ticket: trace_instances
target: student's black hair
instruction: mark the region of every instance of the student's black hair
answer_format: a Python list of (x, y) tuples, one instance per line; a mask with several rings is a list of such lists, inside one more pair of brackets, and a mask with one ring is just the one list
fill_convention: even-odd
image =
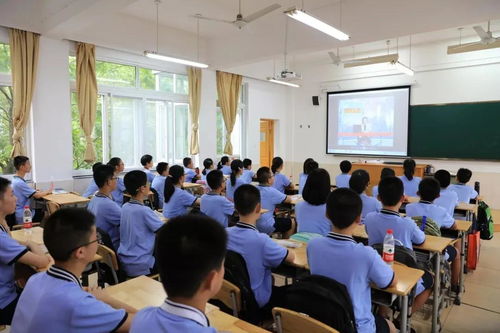
[(339, 229), (344, 229), (352, 225), (357, 218), (361, 215), (362, 207), (362, 202), (359, 195), (350, 189), (346, 188), (338, 188), (330, 193), (326, 202), (326, 215), (333, 225)]
[(271, 171), (274, 173), (278, 172), (277, 171), (283, 164), (284, 163), (282, 158), (280, 157), (274, 157), (272, 160)]
[(211, 218), (204, 216), (192, 214), (173, 218), (158, 230), (155, 251), (159, 274), (166, 293), (171, 297), (190, 298), (194, 296), (209, 273), (214, 270), (221, 271), (226, 252), (227, 236), (225, 229), (217, 222)]
[(29, 162), (29, 158), (25, 156), (19, 155), (20, 156), (15, 156), (13, 160), (13, 163), (16, 170), (19, 170), (21, 166), (23, 166), (28, 160)]
[(222, 185), (225, 180), (222, 171), (218, 170), (212, 170), (206, 177), (207, 183), (210, 188), (210, 189), (214, 190), (218, 188)]
[(380, 179), (382, 179), (388, 177), (394, 177), (396, 175), (394, 170), (391, 168), (384, 167), (381, 171)]
[(1, 177), (0, 178), (0, 199), (2, 199), (8, 187), (10, 186), (11, 182), (11, 181), (5, 178)]
[(379, 196), (381, 201), (384, 206), (394, 206), (400, 201), (404, 194), (404, 186), (402, 180), (395, 176), (393, 177), (388, 177), (381, 179), (378, 186)]
[(349, 187), (357, 193), (359, 194), (363, 193), (366, 189), (370, 181), (370, 177), (368, 172), (367, 171), (362, 169), (358, 169), (358, 170), (353, 171), (351, 176), (349, 180)]
[(347, 160), (344, 160), (340, 162), (340, 168), (341, 172), (345, 174), (349, 172), (351, 170), (352, 166), (351, 162)]
[(121, 158), (117, 157), (112, 157), (114, 158), (111, 158), (107, 164), (111, 166), (116, 170), (116, 169), (120, 164), (122, 162)]
[(89, 244), (92, 228), (95, 224), (95, 218), (93, 214), (85, 208), (62, 208), (50, 215), (45, 223), (43, 231), (43, 243), (54, 260), (64, 262), (70, 259), (72, 252), (80, 247)]
[(262, 167), (260, 168), (259, 168), (256, 174), (257, 180), (260, 184), (263, 184), (267, 183), (268, 179), (269, 179), (273, 176), (269, 167)]
[(179, 183), (180, 178), (184, 175), (184, 168), (178, 165), (175, 165), (169, 168), (169, 176), (166, 178), (164, 188), (164, 202), (168, 203), (172, 195), (174, 194), (175, 190), (175, 185)]
[(304, 161), (303, 166), (303, 173), (307, 175), (308, 173), (309, 175), (310, 170), (309, 163), (315, 160), (312, 158), (308, 158)]
[(112, 166), (108, 165), (99, 165), (93, 173), (93, 178), (98, 188), (102, 188), (108, 180), (109, 180), (114, 177), (114, 169)]
[(166, 171), (168, 168), (168, 166), (169, 164), (165, 162), (159, 162), (156, 167), (156, 170), (159, 175), (163, 175), (161, 174)]
[(247, 158), (246, 157), (243, 161), (243, 166), (245, 169), (252, 165), (252, 160)]
[(261, 202), (261, 198), (260, 191), (254, 186), (250, 184), (246, 184), (239, 186), (236, 190), (234, 194), (234, 199), (235, 209), (239, 214), (241, 216), (245, 216), (250, 214), (255, 211), (257, 205)]
[(422, 200), (433, 202), (436, 198), (438, 198), (440, 194), (440, 185), (438, 181), (434, 178), (430, 177), (425, 177), (419, 184), (418, 189), (419, 195)]
[(408, 180), (412, 181), (415, 170), (416, 164), (414, 160), (412, 159), (405, 159), (403, 163), (404, 174)]
[(153, 161), (153, 156), (148, 154), (146, 154), (142, 156), (140, 160), (141, 165), (144, 166), (149, 163)]
[(210, 158), (206, 158), (203, 162), (204, 169), (203, 169), (202, 173), (203, 175), (207, 175), (208, 170), (210, 170), (210, 168), (214, 163), (212, 159)]
[(236, 183), (236, 175), (239, 171), (243, 169), (243, 162), (241, 161), (242, 160), (236, 159), (231, 162), (231, 168), (230, 181), (232, 186), (234, 186)]
[(434, 177), (439, 183), (441, 188), (447, 188), (450, 184), (451, 180), (451, 176), (450, 174), (447, 170), (441, 169), (437, 171), (436, 171), (434, 175)]
[(218, 162), (217, 167), (218, 171), (220, 169), (229, 162), (229, 157), (227, 156), (223, 156), (219, 162)]
[(192, 160), (190, 157), (186, 157), (184, 158), (183, 159), (183, 163), (184, 167), (188, 167), (189, 163), (190, 164)]
[(460, 168), (458, 171), (456, 176), (459, 183), (465, 184), (471, 180), (472, 174), (471, 170), (464, 168)]
[(103, 163), (101, 162), (97, 162), (93, 164), (92, 167), (92, 172), (94, 173), (97, 169), (99, 166), (103, 165)]
[(331, 191), (331, 182), (329, 173), (324, 169), (318, 168), (311, 171), (308, 176), (305, 184), (303, 189), (302, 196), (305, 201), (312, 205), (321, 205), (326, 203), (326, 200)]
[(135, 196), (138, 192), (140, 188), (141, 187), (146, 185), (147, 183), (147, 177), (146, 173), (140, 170), (134, 170), (127, 173), (124, 178), (124, 183), (126, 191), (132, 196)]

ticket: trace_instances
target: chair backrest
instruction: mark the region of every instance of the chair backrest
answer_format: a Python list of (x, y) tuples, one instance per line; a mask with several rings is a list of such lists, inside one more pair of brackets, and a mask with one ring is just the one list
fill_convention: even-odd
[(276, 307), (272, 309), (273, 316), (274, 318), (278, 333), (305, 333), (303, 332), (312, 333), (338, 333), (338, 331), (331, 327), (315, 319), (310, 317), (306, 314), (298, 312), (283, 308)]
[(231, 309), (233, 313), (233, 316), (238, 317), (241, 310), (241, 306), (242, 302), (241, 297), (241, 292), (239, 288), (235, 285), (227, 280), (223, 280), (222, 286), (220, 290), (213, 298), (220, 301), (225, 305)]
[(102, 260), (101, 261), (105, 264), (110, 267), (112, 274), (115, 285), (119, 283), (117, 272), (119, 270), (119, 266), (117, 258), (115, 252), (111, 249), (104, 245), (100, 244), (99, 245), (97, 250), (97, 254), (101, 256)]
[[(400, 245), (396, 245), (395, 248), (395, 255), (394, 260), (407, 266), (413, 268), (419, 269), (421, 268), (418, 264), (416, 259), (415, 252), (405, 247)], [(381, 256), (383, 252), (383, 244), (379, 243), (377, 244), (373, 244), (372, 246)]]
[(150, 207), (154, 210), (158, 210), (160, 208), (159, 199), (159, 195), (157, 191), (153, 188), (151, 186), (150, 191), (154, 194), (149, 198), (152, 199), (151, 203), (152, 207)]
[(96, 228), (97, 233), (100, 235), (100, 244), (101, 244), (107, 247), (113, 251), (115, 253), (116, 253), (116, 249), (115, 249), (113, 244), (111, 238), (107, 232), (102, 229), (98, 227), (99, 228)]

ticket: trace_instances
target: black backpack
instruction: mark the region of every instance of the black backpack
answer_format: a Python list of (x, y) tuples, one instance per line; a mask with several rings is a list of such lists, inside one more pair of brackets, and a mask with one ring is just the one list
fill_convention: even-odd
[(343, 333), (353, 333), (357, 332), (353, 307), (346, 287), (342, 284), (330, 278), (318, 275), (310, 275), (289, 286), (283, 301), (283, 307), (297, 312), (306, 314), (311, 317)]

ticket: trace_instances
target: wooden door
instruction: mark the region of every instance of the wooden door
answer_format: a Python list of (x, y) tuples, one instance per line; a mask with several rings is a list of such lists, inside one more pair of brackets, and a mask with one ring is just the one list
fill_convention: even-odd
[(261, 119), (260, 122), (260, 167), (265, 166), (270, 167), (274, 154), (274, 121), (267, 119)]

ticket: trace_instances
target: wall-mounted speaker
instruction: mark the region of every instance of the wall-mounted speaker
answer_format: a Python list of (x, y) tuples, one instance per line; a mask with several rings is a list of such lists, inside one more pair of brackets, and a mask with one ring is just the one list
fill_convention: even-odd
[(314, 106), (319, 106), (319, 96), (312, 96), (312, 102)]

